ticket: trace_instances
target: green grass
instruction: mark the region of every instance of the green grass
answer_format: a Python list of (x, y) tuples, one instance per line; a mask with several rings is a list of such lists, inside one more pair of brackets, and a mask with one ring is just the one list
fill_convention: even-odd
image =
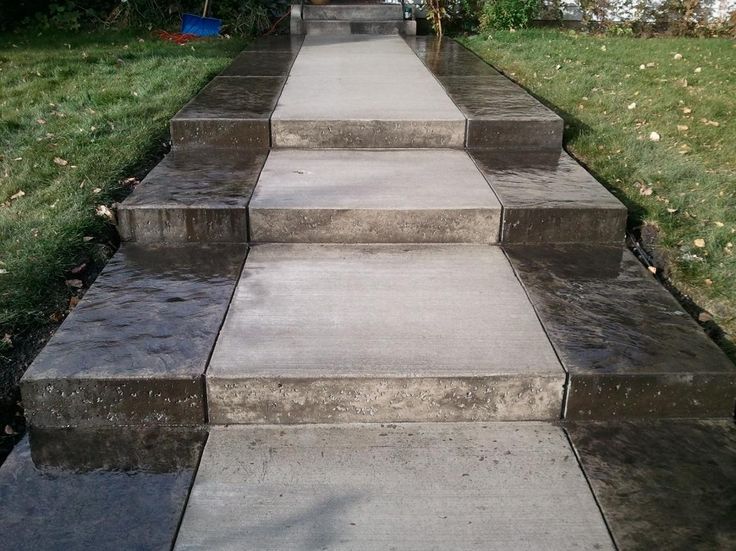
[[(629, 207), (631, 229), (641, 228), (660, 265), (677, 288), (710, 313), (731, 339), (736, 335), (736, 43), (726, 39), (650, 38), (595, 36), (568, 31), (535, 29), (517, 32), (495, 32), (490, 36), (473, 36), (461, 41), (557, 110), (566, 119), (566, 147)], [(652, 131), (661, 135), (660, 141), (650, 141)]]
[[(69, 272), (77, 263), (104, 255), (106, 243), (115, 242), (115, 232), (108, 220), (96, 214), (98, 205), (110, 205), (126, 193), (125, 179), (149, 167), (163, 149), (170, 117), (241, 50), (245, 43), (240, 39), (202, 41), (183, 46), (162, 42), (145, 31), (108, 31), (95, 33), (36, 34), (10, 34), (0, 37), (0, 340), (7, 334), (12, 342), (64, 315), (72, 292), (64, 281), (80, 277)], [(0, 354), (8, 352), (12, 345), (0, 342)]]

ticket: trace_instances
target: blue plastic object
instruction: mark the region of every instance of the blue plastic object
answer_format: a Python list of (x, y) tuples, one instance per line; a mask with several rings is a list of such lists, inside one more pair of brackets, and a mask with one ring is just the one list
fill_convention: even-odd
[(182, 20), (182, 25), (181, 32), (187, 34), (204, 37), (209, 36), (218, 36), (222, 25), (222, 20), (214, 18), (197, 16), (192, 14), (184, 14)]

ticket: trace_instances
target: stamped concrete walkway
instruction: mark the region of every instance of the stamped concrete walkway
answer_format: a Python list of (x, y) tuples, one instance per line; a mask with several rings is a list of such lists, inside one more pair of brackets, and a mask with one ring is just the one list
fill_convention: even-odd
[[(173, 150), (118, 209), (123, 247), (24, 376), (22, 392), (30, 433), (0, 469), (0, 512), (11, 549), (402, 549), (728, 549), (736, 545), (736, 524), (729, 516), (736, 493), (736, 431), (732, 422), (667, 419), (731, 417), (736, 395), (735, 367), (622, 245), (626, 213), (622, 204), (561, 149), (562, 119), (455, 42), (393, 36), (306, 36), (257, 40), (172, 119)], [(353, 11), (311, 8), (309, 17), (343, 30), (397, 30), (402, 21), (382, 25), (333, 22)]]

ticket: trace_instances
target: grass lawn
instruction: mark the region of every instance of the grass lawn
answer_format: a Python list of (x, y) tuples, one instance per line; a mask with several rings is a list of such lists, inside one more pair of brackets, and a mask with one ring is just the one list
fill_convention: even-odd
[(513, 78), (558, 111), (566, 120), (566, 147), (630, 208), (630, 229), (638, 231), (671, 282), (697, 304), (708, 311), (727, 334), (721, 342), (727, 349), (736, 332), (736, 42), (724, 39), (653, 38), (593, 36), (569, 31), (535, 29), (515, 32), (495, 32), (490, 36), (473, 36), (461, 40), (489, 62)]
[(48, 33), (6, 34), (0, 38), (0, 399), (8, 384), (6, 372), (10, 359), (23, 337), (60, 319), (76, 300), (78, 281), (91, 279), (95, 259), (109, 255), (116, 240), (114, 229), (106, 217), (97, 213), (100, 205), (109, 206), (127, 192), (126, 179), (149, 167), (163, 151), (170, 117), (244, 47), (241, 39), (201, 41), (183, 47), (161, 41), (145, 31), (108, 31), (95, 33)]

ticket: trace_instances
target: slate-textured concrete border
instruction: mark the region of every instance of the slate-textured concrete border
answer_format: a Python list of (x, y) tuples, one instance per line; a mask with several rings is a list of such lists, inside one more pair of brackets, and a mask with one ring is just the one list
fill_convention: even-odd
[(213, 80), (172, 118), (170, 126), (173, 147), (182, 147), (194, 145), (247, 148), (267, 148), (271, 146), (271, 118), (291, 68), (301, 48), (303, 37), (290, 37), (281, 41), (271, 37), (257, 40), (243, 51), (220, 75)]

